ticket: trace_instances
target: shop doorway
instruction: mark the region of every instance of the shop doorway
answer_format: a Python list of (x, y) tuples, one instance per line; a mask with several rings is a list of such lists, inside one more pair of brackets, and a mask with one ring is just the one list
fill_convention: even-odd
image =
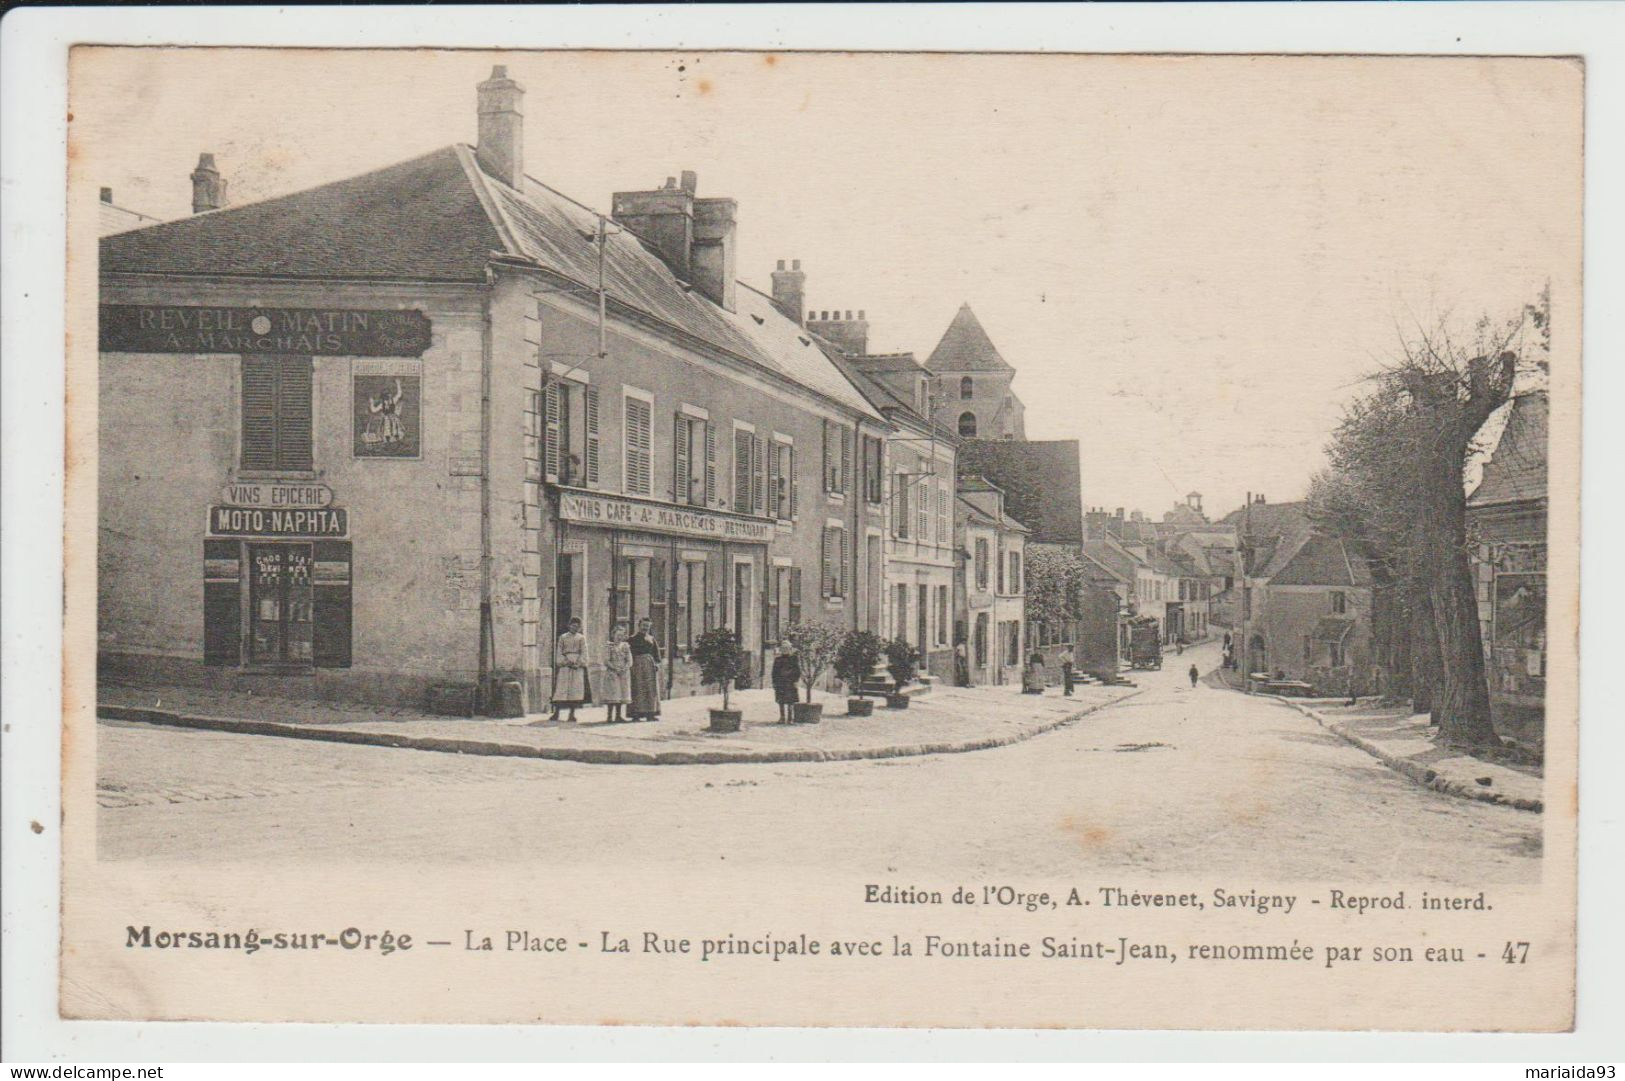
[(582, 617), (582, 601), (581, 564), (584, 557), (582, 553), (561, 553), (557, 556), (555, 571), (555, 595), (553, 636), (555, 640), (567, 627), (570, 619)]
[(741, 562), (734, 565), (734, 589), (733, 628), (742, 648), (749, 651), (755, 647), (752, 641), (750, 616), (752, 609), (752, 564)]
[(310, 543), (250, 544), (250, 617), (249, 662), (258, 665), (285, 665), (310, 666), (313, 662), (313, 627), (312, 552)]

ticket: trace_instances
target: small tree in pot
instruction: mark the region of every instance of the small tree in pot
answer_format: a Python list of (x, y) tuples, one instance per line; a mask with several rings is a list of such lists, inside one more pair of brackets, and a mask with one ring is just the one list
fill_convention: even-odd
[(797, 657), (807, 702), (795, 704), (792, 712), (796, 723), (815, 723), (821, 719), (821, 704), (812, 702), (812, 690), (817, 680), (834, 658), (845, 632), (837, 623), (818, 621), (792, 624), (784, 633), (784, 640)]
[(899, 637), (887, 641), (884, 646), (887, 659), (887, 669), (895, 684), (894, 692), (887, 697), (887, 708), (908, 709), (909, 699), (903, 689), (915, 680), (918, 667), (919, 655), (913, 646), (904, 639)]
[(871, 675), (883, 649), (883, 642), (877, 635), (865, 630), (853, 630), (844, 634), (834, 660), (834, 671), (848, 690), (848, 716), (870, 716), (874, 703), (861, 695), (860, 689), (864, 681)]
[(715, 732), (739, 732), (742, 720), (742, 712), (730, 708), (730, 691), (744, 664), (745, 658), (734, 632), (727, 628), (719, 627), (703, 633), (693, 645), (691, 657), (700, 666), (702, 683), (719, 686), (723, 697), (722, 709), (709, 709), (709, 730)]

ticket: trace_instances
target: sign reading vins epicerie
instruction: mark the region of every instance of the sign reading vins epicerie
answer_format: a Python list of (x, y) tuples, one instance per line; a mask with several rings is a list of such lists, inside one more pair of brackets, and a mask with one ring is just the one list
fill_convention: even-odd
[(348, 534), (347, 510), (335, 508), (285, 509), (220, 506), (209, 508), (208, 532), (217, 536), (340, 538)]
[(357, 356), (420, 356), (430, 344), (430, 319), (420, 310), (374, 310), (101, 304), (100, 308), (99, 349), (109, 352), (156, 353), (212, 353)]

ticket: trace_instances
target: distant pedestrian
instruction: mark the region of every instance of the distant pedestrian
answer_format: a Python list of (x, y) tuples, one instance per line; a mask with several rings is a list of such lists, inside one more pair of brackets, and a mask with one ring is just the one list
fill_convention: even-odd
[(660, 708), (659, 669), (661, 658), (661, 646), (652, 634), (652, 621), (646, 617), (639, 620), (637, 633), (628, 641), (632, 657), (630, 717), (634, 720), (658, 720)]
[(617, 621), (611, 632), (605, 658), (600, 700), (606, 707), (606, 722), (611, 723), (625, 721), (624, 709), (631, 697), (630, 675), (632, 666), (632, 655), (627, 639), (627, 629), (624, 622)]
[(577, 708), (590, 700), (585, 658), (586, 638), (581, 632), (582, 622), (578, 617), (568, 621), (566, 632), (559, 636), (557, 644), (558, 662), (552, 699), (552, 721), (559, 721), (561, 710), (569, 709), (568, 722), (575, 723)]
[(1063, 682), (1063, 696), (1072, 696), (1074, 692), (1075, 680), (1075, 657), (1070, 647), (1064, 647), (1058, 658), (1060, 664)]
[(954, 646), (954, 657), (956, 685), (962, 687), (969, 687), (971, 684), (968, 659), (968, 652), (966, 643), (962, 637)]
[(779, 720), (786, 724), (793, 720), (793, 707), (798, 701), (798, 686), (801, 676), (799, 657), (786, 646), (781, 645), (771, 668), (771, 680), (779, 710)]
[(1193, 689), (1197, 685), (1200, 675), (1198, 668), (1193, 662), (1188, 671), (1188, 676)]

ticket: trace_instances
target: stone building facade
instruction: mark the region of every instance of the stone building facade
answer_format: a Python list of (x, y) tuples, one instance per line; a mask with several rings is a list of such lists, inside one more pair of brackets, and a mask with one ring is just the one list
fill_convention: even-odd
[(524, 174), (520, 88), (499, 67), (479, 89), (479, 146), (457, 146), (311, 190), (102, 239), (100, 661), (112, 678), (199, 682), (275, 694), (418, 704), (437, 687), (473, 688), (489, 709), (540, 711), (550, 695), (556, 636), (570, 617), (581, 617), (595, 667), (613, 622), (648, 616), (668, 652), (670, 693), (698, 689), (686, 648), (708, 626), (735, 628), (759, 677), (766, 650), (790, 621), (823, 619), (857, 627), (877, 609), (881, 584), (855, 552), (884, 519), (860, 494), (858, 452), (889, 426), (796, 318), (734, 277), (734, 201), (698, 198), (696, 177), (615, 197), (615, 215), (602, 217)]
[(1019, 684), (1026, 646), (1025, 621), (1025, 543), (1030, 530), (1003, 511), (1003, 492), (987, 481), (976, 478), (960, 478), (955, 514), (956, 539), (963, 555), (956, 576), (956, 591), (965, 620), (970, 682), (974, 685)]

